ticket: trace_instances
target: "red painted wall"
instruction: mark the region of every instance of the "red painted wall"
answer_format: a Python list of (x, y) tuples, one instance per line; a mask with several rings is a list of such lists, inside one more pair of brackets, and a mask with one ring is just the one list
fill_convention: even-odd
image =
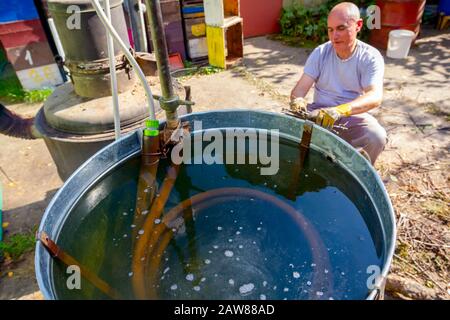
[(280, 27), (278, 22), (281, 12), (283, 0), (241, 0), (240, 5), (241, 15), (244, 20), (244, 37), (250, 37), (276, 33), (280, 32)]

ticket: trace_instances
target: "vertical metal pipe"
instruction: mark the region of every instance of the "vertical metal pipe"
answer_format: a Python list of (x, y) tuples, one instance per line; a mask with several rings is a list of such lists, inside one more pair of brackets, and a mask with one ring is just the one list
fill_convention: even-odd
[(172, 79), (170, 71), (168, 51), (167, 46), (161, 10), (160, 0), (146, 0), (147, 10), (150, 26), (155, 56), (156, 58), (162, 94), (163, 98), (161, 102), (161, 107), (166, 113), (166, 118), (169, 128), (173, 128), (177, 126), (179, 122), (176, 109), (176, 103), (171, 103), (178, 98), (174, 94), (172, 83)]
[[(117, 85), (117, 80), (115, 59), (113, 38), (111, 34), (107, 31), (107, 42), (109, 63), (111, 84), (112, 97), (114, 118), (115, 137), (117, 141), (121, 137), (120, 124), (120, 118), (119, 105)], [(110, 4), (109, 0), (104, 0), (104, 8), (107, 20), (111, 22), (111, 15)]]
[(139, 0), (137, 4), (138, 4), (139, 24), (139, 30), (140, 38), (142, 50), (140, 51), (148, 52), (148, 46), (146, 32), (146, 26), (144, 16), (144, 4)]

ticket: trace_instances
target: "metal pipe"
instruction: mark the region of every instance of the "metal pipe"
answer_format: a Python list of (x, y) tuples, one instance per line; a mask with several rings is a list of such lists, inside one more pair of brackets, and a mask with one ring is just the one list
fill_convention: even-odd
[[(110, 74), (111, 86), (112, 99), (113, 107), (114, 121), (115, 137), (117, 141), (121, 135), (120, 124), (120, 120), (119, 103), (117, 85), (116, 65), (115, 61), (114, 46), (112, 35), (107, 30), (107, 40), (108, 54)], [(111, 24), (111, 15), (110, 4), (109, 0), (104, 0), (104, 8), (107, 19)]]
[(146, 28), (144, 16), (144, 11), (145, 5), (140, 1), (142, 0), (138, 0), (138, 4), (137, 2), (138, 7), (139, 21), (139, 25), (140, 33), (139, 31), (140, 36), (141, 46), (142, 46), (141, 51), (148, 52), (148, 48)]
[(63, 60), (65, 60), (65, 54), (59, 35), (55, 25), (54, 20), (53, 18), (49, 18), (48, 20), (47, 18), (48, 24), (50, 29), (59, 55), (62, 59)]
[(150, 117), (152, 119), (156, 119), (155, 108), (152, 92), (150, 87), (142, 70), (132, 55), (127, 47), (121, 39), (115, 30), (113, 26), (109, 22), (100, 5), (98, 0), (90, 0), (99, 18), (108, 31), (113, 37), (116, 42), (120, 47), (123, 52), (134, 69), (140, 80), (145, 91), (149, 107)]
[(155, 56), (156, 58), (160, 81), (162, 94), (162, 98), (160, 101), (161, 108), (166, 112), (166, 119), (169, 129), (174, 129), (178, 127), (179, 122), (177, 113), (177, 109), (179, 105), (178, 97), (174, 95), (174, 90), (172, 84), (172, 77), (170, 71), (168, 51), (167, 46), (162, 16), (161, 8), (159, 0), (146, 0), (147, 10), (151, 32)]

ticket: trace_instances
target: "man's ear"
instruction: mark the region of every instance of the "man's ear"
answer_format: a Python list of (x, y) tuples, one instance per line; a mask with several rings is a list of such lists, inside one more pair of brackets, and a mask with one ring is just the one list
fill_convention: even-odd
[(361, 31), (362, 28), (364, 23), (363, 19), (360, 19), (356, 21), (356, 30), (357, 32)]

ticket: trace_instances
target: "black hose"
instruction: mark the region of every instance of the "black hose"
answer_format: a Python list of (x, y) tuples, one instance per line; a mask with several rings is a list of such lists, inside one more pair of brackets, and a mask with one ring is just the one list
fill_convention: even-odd
[(0, 104), (0, 133), (9, 136), (18, 138), (31, 140), (32, 139), (37, 139), (37, 136), (33, 132), (33, 128), (34, 118), (24, 119), (19, 115), (7, 109), (4, 105)]

